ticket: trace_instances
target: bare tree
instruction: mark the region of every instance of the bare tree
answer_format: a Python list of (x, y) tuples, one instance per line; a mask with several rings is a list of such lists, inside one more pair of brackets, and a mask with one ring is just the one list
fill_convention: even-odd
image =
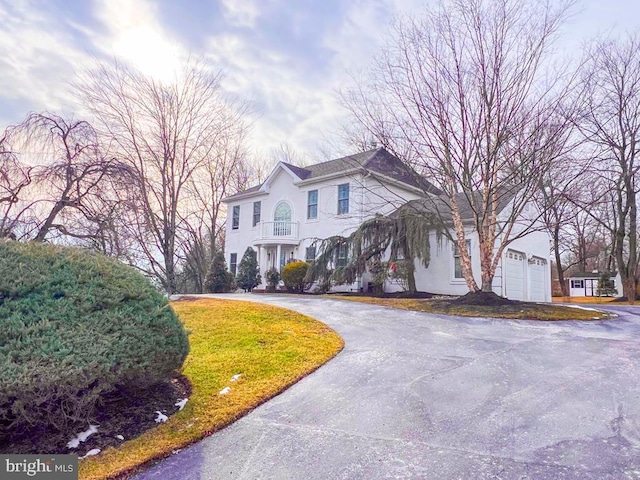
[[(637, 204), (639, 187), (638, 178), (640, 143), (640, 36), (634, 35), (623, 41), (601, 41), (593, 45), (583, 71), (584, 99), (578, 125), (597, 162), (597, 173), (605, 181), (600, 198), (613, 194), (611, 222), (607, 225), (613, 236), (616, 262), (623, 284), (623, 292), (630, 302), (635, 301), (638, 272), (638, 247)], [(597, 196), (593, 202), (600, 201)]]
[(16, 153), (11, 149), (6, 132), (0, 140), (0, 238), (8, 238), (17, 239), (23, 235), (28, 233), (29, 229), (18, 227), (24, 226), (23, 217), (29, 210), (31, 203), (24, 200), (24, 192), (31, 183), (31, 167), (20, 162)]
[[(565, 1), (555, 8), (547, 2), (521, 2), (517, 0), (450, 0), (428, 10), (422, 19), (405, 19), (397, 24), (395, 37), (378, 59), (368, 76), (353, 90), (343, 94), (343, 101), (357, 119), (382, 145), (391, 150), (443, 190), (461, 258), (462, 272), (470, 291), (492, 292), (492, 281), (504, 249), (514, 240), (540, 226), (537, 215), (530, 211), (528, 221), (522, 220), (534, 195), (550, 165), (565, 153), (568, 145), (568, 123), (559, 111), (558, 100), (563, 92), (558, 78), (543, 77), (543, 61), (571, 3)], [(481, 285), (477, 284), (473, 274), (462, 215), (463, 208), (471, 212), (471, 223), (479, 238), (481, 273)]]
[(224, 242), (224, 223), (226, 210), (222, 198), (248, 188), (251, 176), (246, 144), (247, 125), (243, 118), (246, 113), (246, 108), (238, 106), (240, 108), (228, 109), (224, 120), (227, 124), (226, 133), (216, 144), (202, 165), (193, 175), (187, 185), (188, 203), (192, 207), (184, 215), (183, 222), (185, 245), (183, 249), (182, 263), (183, 281), (187, 282), (189, 291), (195, 293), (205, 293), (205, 281), (215, 254), (222, 249)]
[(93, 238), (98, 235), (104, 203), (104, 185), (108, 179), (122, 173), (118, 162), (103, 155), (98, 145), (96, 132), (88, 122), (64, 118), (52, 113), (32, 113), (23, 122), (8, 129), (8, 135), (15, 144), (23, 166), (14, 161), (12, 174), (22, 178), (17, 184), (24, 186), (31, 185), (23, 201), (23, 212), (29, 211), (34, 220), (35, 229), (32, 240), (42, 242), (56, 235), (81, 239)]
[(181, 242), (179, 234), (184, 217), (180, 209), (190, 207), (184, 203), (188, 197), (187, 188), (194, 175), (215, 152), (215, 147), (227, 134), (229, 126), (225, 119), (229, 104), (222, 98), (219, 86), (220, 74), (212, 74), (201, 61), (188, 63), (173, 83), (163, 83), (145, 76), (133, 69), (118, 63), (100, 64), (86, 75), (83, 83), (77, 85), (80, 95), (97, 120), (104, 135), (115, 144), (118, 156), (129, 166), (136, 189), (135, 199), (137, 204), (134, 228), (139, 252), (143, 255), (148, 273), (158, 279), (164, 289), (170, 294), (176, 291), (176, 265)]

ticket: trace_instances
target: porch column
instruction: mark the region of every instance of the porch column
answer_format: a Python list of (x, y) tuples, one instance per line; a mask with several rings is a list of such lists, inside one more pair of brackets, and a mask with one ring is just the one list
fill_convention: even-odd
[(275, 263), (277, 270), (280, 271), (280, 267), (281, 251), (281, 244), (278, 244), (277, 246)]
[(258, 246), (258, 257), (259, 273), (261, 277), (261, 281), (260, 288), (264, 288), (266, 285), (265, 273), (268, 268), (267, 266), (267, 252), (265, 246)]

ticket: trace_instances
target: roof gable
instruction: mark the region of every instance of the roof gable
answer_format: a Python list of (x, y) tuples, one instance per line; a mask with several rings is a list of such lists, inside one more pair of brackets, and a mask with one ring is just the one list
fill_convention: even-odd
[(230, 196), (223, 200), (227, 201), (236, 198), (261, 192), (268, 192), (269, 186), (281, 170), (285, 170), (292, 178), (294, 183), (311, 181), (318, 179), (346, 174), (360, 170), (368, 171), (400, 184), (414, 188), (428, 193), (439, 194), (440, 190), (404, 163), (397, 157), (381, 147), (376, 149), (363, 152), (303, 167), (299, 167), (285, 162), (279, 162), (264, 182), (251, 188)]

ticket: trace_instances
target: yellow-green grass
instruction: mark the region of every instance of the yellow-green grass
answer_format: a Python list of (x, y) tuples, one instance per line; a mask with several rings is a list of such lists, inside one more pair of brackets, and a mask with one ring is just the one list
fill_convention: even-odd
[[(289, 310), (247, 302), (213, 299), (200, 299), (171, 303), (174, 309), (190, 333), (190, 352), (182, 371), (192, 384), (192, 394), (185, 408), (171, 417), (167, 422), (122, 445), (118, 449), (109, 448), (98, 456), (80, 462), (80, 479), (121, 478), (148, 462), (169, 455), (174, 450), (189, 445), (229, 424), (293, 384), (335, 356), (343, 347), (343, 340), (329, 327), (313, 319)], [(219, 391), (228, 386), (232, 389), (227, 395), (219, 395)], [(229, 382), (235, 374), (242, 374), (237, 382)]]
[(561, 296), (559, 297), (553, 297), (552, 299), (553, 303), (562, 303), (585, 304), (601, 304), (613, 302), (617, 298), (613, 297), (581, 297)]
[(612, 316), (605, 312), (575, 308), (557, 305), (529, 303), (524, 302), (511, 305), (491, 306), (480, 305), (476, 306), (464, 305), (457, 305), (449, 300), (433, 299), (382, 298), (359, 296), (342, 296), (332, 295), (331, 298), (335, 298), (372, 304), (401, 309), (431, 313), (472, 317), (483, 317), (550, 321), (573, 320), (597, 320), (609, 318)]

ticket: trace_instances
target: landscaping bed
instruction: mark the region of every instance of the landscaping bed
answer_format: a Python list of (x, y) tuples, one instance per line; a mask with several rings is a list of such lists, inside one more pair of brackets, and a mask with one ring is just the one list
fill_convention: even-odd
[(188, 398), (191, 392), (191, 387), (187, 377), (179, 376), (143, 390), (116, 392), (105, 397), (97, 413), (94, 424), (98, 427), (97, 432), (91, 435), (76, 448), (68, 448), (67, 443), (71, 440), (70, 436), (54, 432), (45, 428), (33, 428), (27, 433), (13, 439), (6, 437), (0, 440), (0, 452), (7, 454), (37, 454), (41, 453), (74, 454), (81, 456), (94, 449), (104, 450), (109, 447), (117, 447), (125, 441), (139, 436), (146, 431), (157, 426), (157, 410), (170, 417), (180, 409), (175, 405), (178, 399)]
[(335, 298), (421, 312), (472, 317), (481, 317), (551, 321), (576, 320), (599, 320), (611, 318), (612, 314), (589, 308), (575, 308), (552, 304), (524, 302), (509, 300), (494, 294), (470, 294), (460, 297), (408, 298), (383, 298), (371, 296), (332, 294), (330, 298)]

